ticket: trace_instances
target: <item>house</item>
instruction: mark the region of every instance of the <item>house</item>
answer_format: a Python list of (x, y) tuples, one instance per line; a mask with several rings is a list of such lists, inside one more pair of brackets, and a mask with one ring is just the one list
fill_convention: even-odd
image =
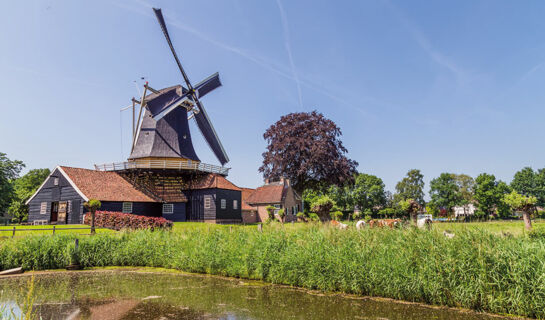
[(474, 215), (476, 210), (475, 206), (471, 203), (468, 204), (460, 206), (457, 206), (453, 207), (453, 211), (456, 218), (463, 216), (472, 216)]
[(129, 174), (117, 171), (103, 171), (61, 166), (57, 166), (35, 193), (27, 202), (29, 209), (29, 222), (41, 222), (54, 224), (77, 223), (82, 223), (86, 210), (83, 206), (84, 202), (90, 199), (98, 199), (102, 203), (100, 210), (113, 211), (165, 218), (172, 221), (199, 221), (217, 223), (232, 223), (241, 222), (241, 189), (230, 182), (222, 175), (212, 173), (202, 174), (188, 178), (188, 176), (169, 176), (164, 174), (148, 175), (146, 179), (137, 179)]
[(268, 218), (268, 213), (266, 209), (269, 206), (274, 206), (276, 209), (275, 214), (281, 209), (284, 209), (286, 214), (285, 221), (287, 222), (296, 220), (296, 214), (303, 209), (302, 199), (293, 188), (290, 184), (290, 180), (282, 178), (278, 181), (272, 182), (267, 179), (264, 185), (258, 188), (251, 193), (246, 200), (247, 204), (255, 209), (257, 213), (255, 222), (265, 222)]
[(257, 211), (256, 207), (253, 207), (248, 204), (247, 200), (251, 194), (255, 191), (255, 189), (247, 188), (241, 188), (242, 206), (241, 205), (242, 213), (241, 211), (242, 217), (243, 224), (244, 223), (253, 223), (257, 222)]

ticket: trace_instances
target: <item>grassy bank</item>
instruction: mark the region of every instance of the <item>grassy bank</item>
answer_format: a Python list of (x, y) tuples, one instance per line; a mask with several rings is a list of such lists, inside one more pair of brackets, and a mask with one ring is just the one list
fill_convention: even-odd
[[(311, 225), (285, 229), (279, 226), (266, 226), (261, 234), (254, 228), (239, 228), (230, 233), (229, 228), (213, 228), (209, 231), (202, 228), (188, 228), (180, 232), (156, 232), (140, 231), (128, 233), (106, 234), (82, 238), (80, 244), (79, 261), (86, 266), (146, 266), (172, 268), (186, 271), (262, 280), (314, 289), (387, 297), (404, 300), (540, 318), (545, 318), (545, 236), (504, 237), (482, 231), (460, 230), (453, 239), (445, 238), (439, 230), (429, 232), (414, 230), (341, 230)], [(38, 270), (62, 268), (69, 264), (75, 235), (54, 236), (31, 236), (0, 241), (0, 270), (22, 265), (27, 270)]]

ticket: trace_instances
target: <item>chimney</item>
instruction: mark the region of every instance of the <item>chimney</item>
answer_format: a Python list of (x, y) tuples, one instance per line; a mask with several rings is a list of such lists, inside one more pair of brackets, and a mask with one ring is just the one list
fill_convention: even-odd
[(270, 183), (270, 179), (266, 178), (268, 179), (265, 179), (265, 185), (268, 185)]
[(290, 186), (290, 179), (285, 179), (285, 184), (286, 186)]
[(284, 184), (284, 180), (285, 181), (283, 176), (281, 177), (280, 178), (280, 184)]

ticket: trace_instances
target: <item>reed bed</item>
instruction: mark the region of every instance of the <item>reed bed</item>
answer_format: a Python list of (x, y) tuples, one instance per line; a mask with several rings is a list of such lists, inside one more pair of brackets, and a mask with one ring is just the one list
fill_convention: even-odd
[(78, 252), (74, 248), (75, 235), (43, 236), (31, 236), (0, 241), (0, 270), (20, 266), (27, 270), (38, 270), (63, 268), (75, 260), (85, 266), (138, 266), (171, 268), (192, 272), (253, 279), (313, 289), (376, 296), (504, 314), (512, 314), (545, 319), (545, 236), (539, 233), (515, 237), (498, 235), (484, 231), (466, 230), (458, 231), (453, 239), (447, 238), (439, 231), (425, 231), (410, 229), (394, 229), (342, 230), (316, 225), (293, 228), (271, 225), (264, 228), (263, 232), (248, 228), (189, 229), (182, 232), (156, 231), (135, 231), (81, 238)]

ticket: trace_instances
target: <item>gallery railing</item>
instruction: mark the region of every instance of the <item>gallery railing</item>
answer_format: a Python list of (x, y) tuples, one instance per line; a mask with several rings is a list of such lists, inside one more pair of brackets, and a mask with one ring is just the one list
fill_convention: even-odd
[(226, 176), (230, 168), (188, 160), (160, 159), (137, 159), (139, 160), (132, 161), (113, 163), (109, 163), (97, 165), (95, 163), (95, 169), (99, 171), (119, 171), (133, 169), (158, 169), (191, 170), (214, 173)]

